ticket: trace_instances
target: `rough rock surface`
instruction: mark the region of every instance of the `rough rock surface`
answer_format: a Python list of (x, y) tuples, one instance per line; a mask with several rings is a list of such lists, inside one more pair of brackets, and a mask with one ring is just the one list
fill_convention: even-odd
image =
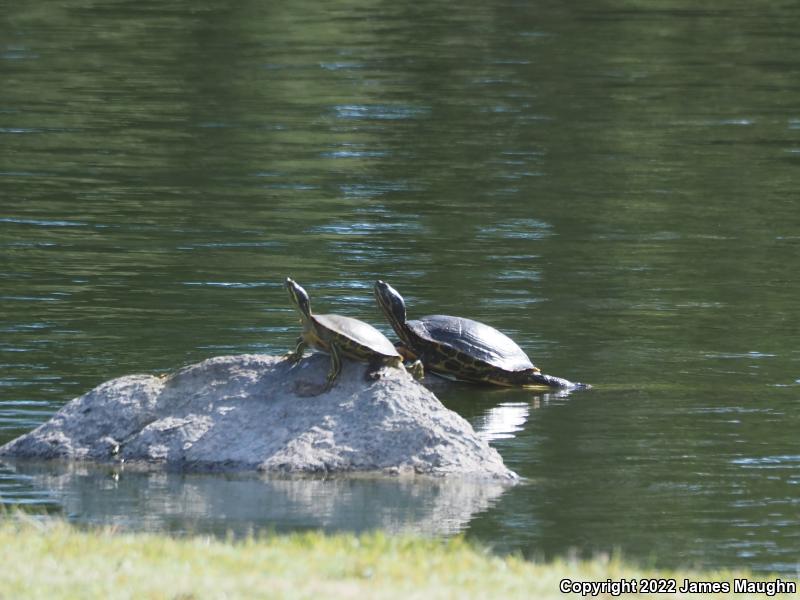
[(517, 477), (505, 467), (499, 454), (480, 439), (467, 421), (444, 407), (434, 395), (401, 370), (385, 367), (376, 381), (366, 381), (364, 364), (347, 361), (334, 388), (319, 395), (330, 362), (327, 356), (315, 354), (293, 366), (278, 356), (250, 355), (216, 357), (182, 369), (166, 378), (134, 374), (109, 381), (68, 403), (46, 423), (0, 448), (0, 457), (110, 461), (161, 463), (187, 470), (255, 470), (271, 472), (304, 473), (371, 471), (441, 475), (456, 474), (474, 477), (513, 480)]

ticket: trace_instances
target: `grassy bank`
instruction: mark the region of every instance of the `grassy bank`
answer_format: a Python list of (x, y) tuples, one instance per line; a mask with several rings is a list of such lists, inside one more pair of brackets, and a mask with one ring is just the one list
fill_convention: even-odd
[[(722, 572), (700, 574), (643, 572), (617, 561), (563, 562), (536, 564), (516, 558), (499, 558), (460, 539), (445, 542), (373, 534), (364, 536), (307, 534), (269, 537), (229, 542), (203, 537), (179, 539), (158, 535), (119, 533), (109, 529), (82, 531), (63, 523), (44, 526), (27, 520), (8, 518), (0, 520), (0, 598), (116, 598), (316, 598), (380, 598), (581, 598), (581, 594), (561, 594), (558, 583), (566, 577), (576, 580), (628, 579), (657, 576), (677, 578), (679, 587), (686, 576), (698, 580), (732, 581), (747, 574)], [(692, 594), (690, 598), (723, 597), (718, 594)]]

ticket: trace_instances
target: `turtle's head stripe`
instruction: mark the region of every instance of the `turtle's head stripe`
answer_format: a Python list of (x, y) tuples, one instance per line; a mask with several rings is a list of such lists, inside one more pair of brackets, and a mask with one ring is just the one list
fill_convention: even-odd
[(379, 305), (387, 318), (398, 333), (400, 329), (404, 327), (407, 319), (405, 302), (402, 296), (390, 285), (378, 279), (374, 286), (374, 292)]
[(286, 279), (285, 285), (293, 302), (301, 313), (306, 317), (310, 317), (310, 301), (307, 293), (304, 288), (288, 277)]

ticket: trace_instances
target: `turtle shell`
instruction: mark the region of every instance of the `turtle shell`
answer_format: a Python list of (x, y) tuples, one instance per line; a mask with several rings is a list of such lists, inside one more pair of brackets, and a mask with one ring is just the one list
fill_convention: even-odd
[(470, 319), (445, 315), (430, 315), (417, 320), (408, 321), (408, 325), (414, 333), (423, 339), (437, 345), (450, 348), (505, 371), (514, 372), (534, 368), (530, 358), (513, 340), (493, 327)]
[(391, 341), (381, 332), (364, 321), (345, 316), (333, 314), (314, 314), (312, 318), (320, 325), (335, 334), (345, 339), (344, 343), (355, 343), (368, 349), (376, 354), (387, 357), (393, 357), (400, 356)]

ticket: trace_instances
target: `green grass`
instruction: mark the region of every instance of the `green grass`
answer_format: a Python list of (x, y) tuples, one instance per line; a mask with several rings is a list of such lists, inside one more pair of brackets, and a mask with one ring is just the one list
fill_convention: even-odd
[[(311, 534), (281, 535), (232, 541), (199, 536), (178, 539), (164, 535), (122, 533), (108, 528), (85, 531), (61, 522), (42, 524), (26, 517), (0, 517), (0, 597), (4, 599), (171, 598), (187, 600), (191, 598), (374, 598), (378, 599), (497, 598), (582, 598), (579, 594), (560, 594), (560, 579), (598, 580), (656, 576), (677, 578), (679, 587), (686, 576), (698, 580), (732, 581), (734, 576), (747, 577), (746, 573), (719, 572), (698, 574), (641, 571), (616, 559), (579, 562), (532, 563), (515, 557), (500, 558), (459, 538), (446, 541), (390, 536), (378, 533), (360, 536)], [(690, 598), (722, 598), (730, 595), (696, 595)]]

